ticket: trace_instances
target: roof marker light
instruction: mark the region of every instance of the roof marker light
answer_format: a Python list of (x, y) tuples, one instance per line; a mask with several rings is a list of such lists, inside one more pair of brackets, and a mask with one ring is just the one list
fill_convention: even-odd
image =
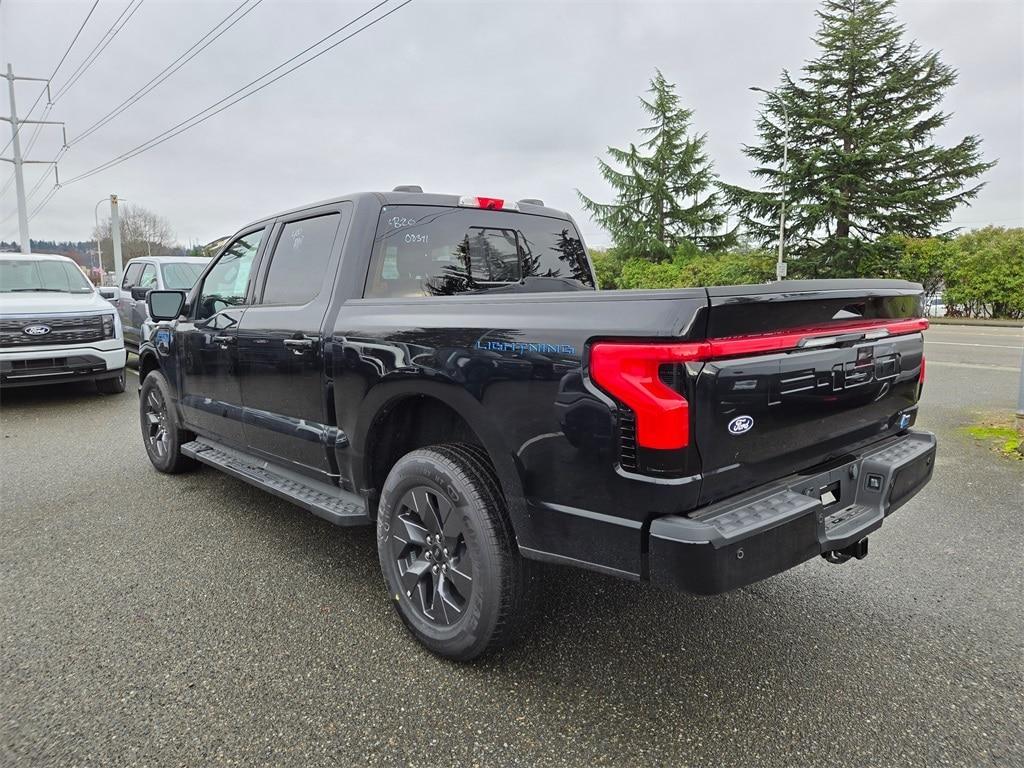
[(498, 198), (478, 196), (461, 196), (458, 204), (463, 207), (472, 207), (490, 210), (518, 210), (518, 205), (513, 202), (506, 203), (504, 199)]

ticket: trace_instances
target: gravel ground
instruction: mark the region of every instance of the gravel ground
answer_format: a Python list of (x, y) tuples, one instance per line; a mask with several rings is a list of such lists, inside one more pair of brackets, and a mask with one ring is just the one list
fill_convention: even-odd
[(757, 585), (717, 598), (699, 598), (571, 570), (545, 568), (539, 573), (536, 618), (521, 644), (475, 665), (455, 665), (430, 656), (406, 635), (383, 591), (371, 529), (337, 529), (263, 492), (208, 469), (175, 478), (151, 470), (138, 437), (136, 395), (99, 397), (88, 386), (4, 392), (0, 420), (0, 760), (2, 766), (390, 765), (921, 765), (1024, 765), (1024, 559), (1019, 542), (1024, 508), (1024, 464), (1002, 459), (960, 431), (978, 413), (1013, 409), (1021, 334), (1013, 329), (943, 327), (928, 333), (928, 374), (921, 426), (936, 431), (941, 441), (935, 479), (872, 538), (870, 557), (838, 568), (819, 560)]

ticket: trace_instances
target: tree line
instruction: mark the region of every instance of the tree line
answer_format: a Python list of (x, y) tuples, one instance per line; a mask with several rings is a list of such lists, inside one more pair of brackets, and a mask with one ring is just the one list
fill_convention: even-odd
[(819, 52), (795, 75), (783, 70), (777, 88), (765, 91), (757, 123), (758, 143), (742, 147), (758, 188), (722, 183), (706, 150), (707, 134), (694, 129), (694, 112), (683, 105), (673, 85), (657, 70), (640, 105), (650, 119), (637, 144), (608, 148), (608, 159), (598, 159), (600, 174), (614, 191), (614, 200), (605, 204), (579, 192), (583, 208), (612, 236), (613, 248), (592, 253), (601, 287), (661, 287), (760, 282), (774, 278), (781, 210), (785, 209), (784, 247), (789, 277), (898, 277), (922, 282), (931, 292), (945, 291), (947, 304), (966, 314), (1024, 315), (1024, 230), (989, 229), (967, 234), (941, 230), (957, 209), (973, 200), (983, 187), (982, 175), (995, 164), (982, 157), (980, 137), (971, 134), (950, 147), (936, 143), (934, 136), (951, 118), (941, 108), (942, 96), (957, 80), (957, 72), (907, 37), (893, 10), (895, 0), (825, 0), (817, 11), (819, 27), (814, 39)]
[[(123, 264), (141, 256), (208, 256), (213, 255), (200, 245), (185, 246), (176, 241), (173, 229), (166, 218), (140, 205), (122, 204), (119, 208), (119, 217), (122, 260)], [(32, 252), (60, 254), (71, 258), (86, 270), (95, 281), (100, 277), (97, 255), (97, 242), (102, 256), (102, 273), (114, 271), (114, 261), (111, 222), (108, 218), (100, 221), (92, 233), (92, 240), (82, 241), (31, 240)], [(19, 251), (19, 244), (15, 241), (0, 241), (0, 251)]]

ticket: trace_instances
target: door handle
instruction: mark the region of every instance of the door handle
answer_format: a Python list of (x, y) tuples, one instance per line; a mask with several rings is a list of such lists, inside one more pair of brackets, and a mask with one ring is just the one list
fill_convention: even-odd
[(284, 345), (297, 351), (301, 350), (312, 349), (315, 340), (309, 338), (288, 338), (283, 340)]
[(236, 341), (236, 337), (233, 336), (217, 335), (213, 337), (213, 341), (217, 343), (225, 345), (234, 343)]

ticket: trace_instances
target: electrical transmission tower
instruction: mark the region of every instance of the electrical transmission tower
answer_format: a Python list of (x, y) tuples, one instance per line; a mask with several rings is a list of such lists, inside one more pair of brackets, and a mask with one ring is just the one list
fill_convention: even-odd
[(22, 157), (20, 136), (21, 126), (31, 124), (42, 126), (51, 125), (61, 125), (63, 133), (64, 146), (67, 147), (67, 137), (63, 122), (40, 120), (18, 120), (15, 93), (15, 80), (46, 82), (47, 105), (52, 105), (48, 78), (40, 78), (17, 76), (13, 73), (12, 65), (8, 62), (6, 72), (2, 76), (8, 80), (10, 111), (9, 116), (0, 116), (0, 120), (10, 122), (12, 135), (9, 143), (12, 148), (12, 157), (0, 157), (0, 160), (12, 163), (14, 167), (18, 212), (20, 245), (22, 253), (31, 253), (28, 225), (28, 215), (23, 174), (23, 164), (53, 165), (55, 184), (59, 187), (59, 178), (56, 161), (41, 161), (27, 160)]

